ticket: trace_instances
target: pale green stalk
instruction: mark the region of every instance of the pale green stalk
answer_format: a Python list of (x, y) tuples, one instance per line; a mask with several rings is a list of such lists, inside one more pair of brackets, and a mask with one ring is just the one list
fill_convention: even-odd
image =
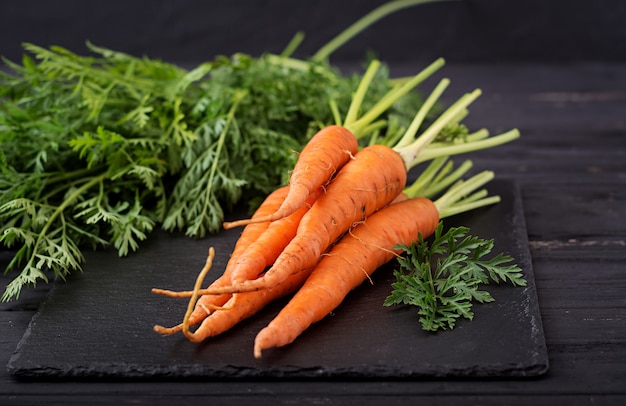
[(366, 93), (380, 66), (380, 62), (377, 60), (372, 60), (363, 76), (355, 93), (354, 94), (343, 124), (344, 126), (348, 127), (356, 120), (364, 98)]
[(380, 130), (385, 128), (388, 124), (389, 123), (385, 120), (379, 120), (372, 123), (366, 127), (362, 130), (364, 134), (375, 134), (379, 132)]
[(427, 115), (450, 83), (450, 79), (444, 78), (439, 83), (424, 102), (407, 130), (405, 134), (395, 146), (397, 148), (405, 146), (409, 144), (414, 140), (414, 136), (418, 131)]
[(336, 125), (340, 125), (342, 124), (342, 120), (341, 115), (339, 109), (335, 100), (331, 100), (329, 101), (329, 105), (333, 118), (333, 119)]
[(499, 202), (500, 198), (497, 196), (485, 197), (484, 191), (475, 196), (469, 195), (474, 191), (493, 179), (495, 175), (492, 171), (484, 171), (466, 180), (458, 182), (449, 189), (441, 197), (434, 201), (435, 206), (439, 209), (440, 218), (444, 218), (481, 207)]
[(477, 190), (494, 178), (494, 173), (490, 171), (484, 171), (466, 180), (459, 180), (472, 168), (472, 162), (467, 160), (453, 171), (453, 162), (447, 161), (449, 157), (437, 157), (427, 166), (414, 183), (403, 190), (404, 194), (411, 198), (421, 197), (431, 199), (441, 191), (446, 190), (434, 203), (438, 210), (440, 219), (488, 205), (494, 204), (500, 201), (500, 196), (489, 196), (486, 190)]
[(429, 146), (420, 151), (419, 155), (414, 158), (410, 166), (413, 167), (421, 163), (432, 159), (439, 156), (449, 156), (467, 153), (499, 146), (519, 138), (520, 134), (518, 129), (513, 129), (499, 135), (487, 138), (461, 143), (445, 144), (445, 143), (435, 146)]
[(410, 196), (417, 196), (431, 198), (447, 188), (462, 177), (466, 173), (471, 169), (473, 165), (472, 161), (468, 160), (464, 161), (458, 168), (451, 173), (453, 166), (453, 162), (449, 161), (443, 166), (443, 162), (447, 161), (448, 157), (439, 157), (433, 160), (429, 168), (434, 164), (438, 172), (432, 170), (423, 177), (424, 173), (411, 185), (404, 189), (404, 193)]
[(422, 171), (420, 175), (411, 185), (404, 188), (403, 193), (410, 197), (427, 197), (424, 192), (432, 183), (434, 178), (441, 174), (448, 172), (446, 163), (447, 161), (447, 157), (439, 157), (432, 160), (430, 164)]
[[(443, 129), (447, 125), (462, 111), (477, 98), (481, 93), (480, 89), (477, 89), (472, 92), (464, 95), (439, 116), (432, 125), (428, 127), (425, 131), (410, 144), (394, 149), (403, 159), (408, 169), (414, 166), (416, 159), (423, 149), (427, 147)], [(438, 154), (437, 156), (451, 155), (449, 154)]]
[(331, 54), (365, 29), (369, 27), (379, 20), (395, 12), (403, 9), (421, 4), (442, 1), (450, 1), (448, 0), (394, 0), (386, 3), (374, 9), (348, 27), (316, 52), (312, 57), (312, 61), (323, 61), (328, 59)]
[(282, 57), (290, 57), (295, 51), (302, 42), (304, 40), (304, 36), (305, 36), (303, 32), (297, 32), (292, 39), (287, 45), (280, 55)]
[(363, 134), (363, 128), (367, 126), (402, 97), (408, 93), (414, 88), (432, 75), (445, 64), (445, 60), (443, 58), (439, 58), (397, 89), (392, 89), (386, 94), (367, 112), (359, 119), (350, 123), (347, 128), (354, 133)]

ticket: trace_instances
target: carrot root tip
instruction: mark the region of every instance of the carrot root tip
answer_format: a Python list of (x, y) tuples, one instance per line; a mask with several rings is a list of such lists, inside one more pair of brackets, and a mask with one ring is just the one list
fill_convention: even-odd
[(172, 327), (166, 327), (158, 325), (155, 325), (153, 328), (154, 331), (162, 335), (171, 335), (176, 333), (180, 331), (181, 329), (181, 325), (176, 326)]
[(179, 293), (174, 291), (164, 289), (156, 288), (152, 288), (151, 291), (152, 293), (164, 296), (171, 297), (179, 297)]

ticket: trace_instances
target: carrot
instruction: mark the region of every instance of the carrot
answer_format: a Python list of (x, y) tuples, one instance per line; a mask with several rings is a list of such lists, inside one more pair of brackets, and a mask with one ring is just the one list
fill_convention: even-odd
[(493, 178), (493, 172), (484, 172), (465, 182), (458, 183), (440, 198), (435, 201), (421, 197), (413, 197), (390, 205), (373, 214), (338, 241), (328, 253), (324, 255), (304, 284), (270, 324), (259, 332), (254, 341), (254, 358), (261, 358), (263, 351), (269, 348), (283, 346), (291, 343), (312, 324), (320, 320), (340, 305), (349, 292), (358, 286), (378, 268), (398, 254), (393, 248), (400, 244), (408, 245), (417, 240), (420, 234), (424, 237), (431, 235), (435, 230), (441, 218), (458, 213), (460, 209), (466, 210), (499, 201), (497, 196), (480, 200), (485, 194), (481, 192), (463, 199), (466, 194)]
[(270, 288), (258, 291), (241, 293), (234, 295), (224, 306), (224, 307), (213, 312), (205, 318), (195, 332), (187, 331), (185, 335), (191, 342), (200, 342), (208, 338), (216, 336), (227, 331), (241, 321), (252, 316), (258, 312), (271, 302), (296, 291), (304, 282), (310, 274), (313, 268), (310, 268), (301, 272), (292, 275), (279, 284)]
[[(240, 283), (246, 280), (255, 279), (268, 267), (272, 265), (279, 255), (295, 236), (297, 229), (302, 218), (307, 212), (321, 194), (323, 189), (319, 188), (307, 197), (304, 204), (288, 216), (279, 219), (270, 223), (269, 227), (253, 242), (248, 247), (247, 251), (237, 259), (230, 272), (230, 283), (235, 284)], [(238, 300), (239, 293), (235, 293), (225, 306), (227, 308), (233, 307)], [(213, 295), (203, 295), (200, 300), (201, 301), (207, 296)]]
[(274, 221), (292, 214), (302, 205), (311, 193), (328, 183), (331, 178), (358, 150), (358, 143), (356, 137), (346, 128), (337, 125), (333, 125), (324, 128), (315, 134), (302, 150), (291, 174), (289, 186), (289, 193), (280, 207), (274, 213), (254, 219), (225, 222), (223, 225), (225, 230), (254, 222)]
[[(271, 287), (284, 280), (290, 275), (315, 265), (321, 254), (356, 223), (360, 222), (398, 197), (406, 183), (407, 171), (404, 163), (400, 156), (390, 148), (380, 145), (371, 145), (359, 151), (351, 161), (346, 164), (327, 187), (325, 192), (315, 202), (309, 211), (302, 217), (295, 236), (279, 256), (273, 265), (262, 277), (227, 286), (205, 289), (202, 294), (219, 294), (252, 291)], [(371, 168), (378, 168), (373, 173)]]
[(319, 188), (312, 194), (308, 195), (304, 204), (290, 215), (270, 223), (266, 231), (250, 244), (246, 253), (240, 256), (233, 266), (231, 274), (231, 283), (239, 283), (249, 279), (255, 279), (268, 267), (272, 265), (283, 250), (291, 241), (295, 236), (301, 220), (322, 193), (323, 189)]
[(443, 65), (444, 61), (441, 57), (398, 88), (394, 88), (385, 95), (368, 111), (358, 118), (358, 113), (365, 95), (371, 82), (380, 66), (380, 62), (376, 60), (371, 62), (356, 90), (343, 123), (324, 127), (311, 138), (300, 153), (298, 159), (290, 176), (290, 192), (283, 204), (276, 212), (271, 215), (254, 219), (246, 219), (223, 223), (224, 228), (228, 229), (248, 224), (251, 222), (274, 221), (292, 213), (302, 205), (309, 194), (329, 183), (335, 173), (358, 152), (358, 139), (371, 132), (370, 125), (395, 102), (431, 75)]
[[(225, 286), (231, 283), (231, 274), (236, 264), (247, 249), (252, 244), (271, 226), (269, 222), (258, 223), (250, 224), (244, 227), (232, 251), (230, 259), (222, 276), (215, 281), (211, 286)], [(218, 308), (229, 300), (230, 295), (219, 295), (215, 296), (202, 296), (198, 303), (197, 309), (190, 318), (192, 324), (199, 323), (208, 313), (212, 309)], [(288, 185), (271, 192), (256, 210), (252, 218), (262, 217), (275, 212), (284, 200), (289, 190)], [(169, 328), (161, 326), (155, 326), (154, 329), (161, 334), (172, 334), (182, 330), (182, 324)], [(172, 297), (181, 296), (176, 292), (154, 288), (151, 292)]]
[[(215, 288), (227, 286), (234, 283), (257, 278), (267, 267), (272, 265), (280, 253), (295, 235), (298, 226), (301, 219), (321, 193), (321, 189), (309, 196), (302, 207), (290, 215), (274, 222), (254, 223), (247, 225), (237, 243), (224, 272), (209, 288)], [(225, 294), (215, 296), (203, 294), (204, 290), (200, 290), (195, 293), (201, 296), (188, 320), (190, 325), (194, 325), (200, 322), (214, 310), (231, 309), (236, 304), (238, 294), (233, 295)], [(279, 189), (280, 193), (273, 192), (275, 199), (269, 199), (256, 211), (254, 216), (266, 214), (275, 210), (280, 199), (288, 194), (289, 185)], [(154, 293), (163, 294), (172, 297), (191, 297), (194, 292), (190, 291), (175, 292), (158, 289), (152, 289)], [(181, 331), (183, 323), (169, 329), (155, 325), (155, 331), (164, 334), (171, 334)], [(247, 232), (251, 227), (253, 231), (260, 228), (258, 233)], [(265, 225), (262, 227), (257, 227), (257, 225)]]
[[(298, 291), (291, 300), (269, 325), (260, 331), (254, 341), (254, 358), (261, 358), (262, 351), (268, 348), (282, 346), (289, 344), (313, 323), (322, 319), (339, 305), (350, 291), (360, 284), (376, 269), (391, 259), (396, 254), (392, 249), (398, 242), (415, 240), (419, 232), (426, 234), (433, 233), (438, 223), (438, 212), (430, 200), (422, 198), (415, 198), (393, 204), (368, 217), (363, 224), (358, 226), (338, 242), (330, 252), (323, 258), (302, 287)], [(414, 216), (418, 211), (422, 213), (416, 221), (406, 221)]]

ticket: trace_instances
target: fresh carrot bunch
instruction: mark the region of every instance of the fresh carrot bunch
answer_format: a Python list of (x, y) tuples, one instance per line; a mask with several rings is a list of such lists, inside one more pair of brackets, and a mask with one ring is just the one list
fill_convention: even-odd
[[(387, 123), (375, 121), (386, 109), (442, 66), (443, 60), (439, 59), (415, 76), (404, 81), (386, 95), (368, 112), (360, 114), (361, 101), (379, 66), (378, 61), (373, 61), (365, 73), (343, 122), (338, 117), (336, 125), (322, 128), (303, 149), (291, 174), (289, 185), (279, 189), (267, 198), (251, 218), (224, 224), (225, 228), (244, 227), (223, 275), (207, 288), (202, 289), (202, 282), (212, 263), (214, 251), (210, 250), (206, 265), (198, 277), (192, 291), (182, 292), (154, 289), (154, 293), (175, 297), (191, 297), (182, 324), (170, 328), (155, 326), (157, 333), (171, 334), (181, 331), (192, 341), (200, 341), (224, 332), (243, 319), (251, 316), (272, 300), (295, 292), (293, 298), (270, 324), (257, 335), (253, 356), (260, 358), (264, 349), (289, 344), (308, 327), (334, 310), (349, 292), (368, 278), (378, 268), (399, 254), (397, 248), (433, 234), (441, 218), (497, 202), (498, 196), (488, 197), (485, 190), (474, 192), (494, 177), (493, 172), (484, 172), (464, 181), (459, 180), (471, 167), (469, 160), (455, 171), (445, 163), (449, 156), (500, 145), (520, 137), (516, 129), (491, 138), (484, 129), (472, 134), (462, 132), (462, 137), (451, 137), (450, 128), (465, 128), (458, 124), (467, 114), (467, 107), (481, 94), (479, 90), (466, 94), (444, 111), (420, 134), (420, 128), (449, 83), (449, 79), (442, 79), (423, 104), (408, 128), (380, 133)], [(408, 172), (425, 161), (432, 161), (414, 183), (407, 185)], [(190, 331), (190, 326), (200, 324), (196, 331)]]

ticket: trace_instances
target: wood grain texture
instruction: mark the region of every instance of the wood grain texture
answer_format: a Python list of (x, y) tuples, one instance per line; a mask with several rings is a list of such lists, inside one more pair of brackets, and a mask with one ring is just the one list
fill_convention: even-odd
[[(451, 65), (445, 71), (456, 89), (483, 88), (484, 94), (471, 109), (472, 124), (486, 126), (496, 132), (518, 125), (523, 138), (504, 149), (474, 154), (476, 168), (493, 168), (500, 177), (519, 180), (521, 186), (529, 241), (550, 362), (550, 372), (544, 377), (530, 381), (515, 379), (474, 381), (452, 380), (399, 381), (395, 380), (292, 382), (217, 382), (71, 383), (21, 383), (5, 373), (0, 373), (0, 404), (82, 404), (90, 402), (117, 404), (129, 403), (170, 404), (180, 399), (225, 404), (360, 404), (364, 405), (429, 403), (447, 405), (463, 403), (484, 404), (589, 405), (616, 405), (626, 403), (626, 310), (626, 218), (623, 211), (626, 206), (626, 97), (626, 64), (519, 65)], [(0, 304), (1, 345), (0, 362), (6, 364), (45, 293), (45, 286), (34, 292), (26, 292), (19, 302)], [(398, 71), (413, 71), (414, 67), (405, 66)]]

